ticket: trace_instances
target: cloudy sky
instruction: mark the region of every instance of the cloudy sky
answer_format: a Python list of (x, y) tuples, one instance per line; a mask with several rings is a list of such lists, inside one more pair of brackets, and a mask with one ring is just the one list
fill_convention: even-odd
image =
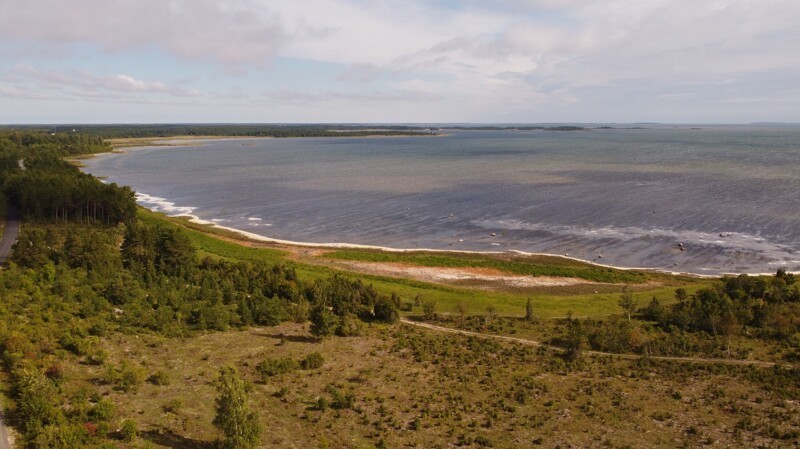
[(800, 0), (132, 0), (2, 0), (0, 12), (0, 123), (223, 122), (479, 122), (483, 123), (610, 122), (735, 123), (766, 121), (800, 122)]

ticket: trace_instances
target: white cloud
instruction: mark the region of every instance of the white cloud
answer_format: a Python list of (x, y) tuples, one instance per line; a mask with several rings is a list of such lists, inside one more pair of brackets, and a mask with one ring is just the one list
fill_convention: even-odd
[[(483, 122), (507, 113), (520, 119), (540, 120), (563, 111), (561, 119), (589, 119), (588, 108), (600, 109), (609, 101), (609, 110), (620, 111), (614, 119), (636, 119), (642, 108), (656, 110), (665, 101), (678, 110), (691, 104), (711, 115), (722, 100), (773, 101), (795, 97), (790, 81), (773, 82), (772, 73), (800, 73), (800, 58), (795, 57), (800, 46), (800, 3), (795, 0), (645, 0), (465, 0), (449, 7), (445, 3), (420, 0), (225, 0), (25, 0), (0, 2), (0, 16), (5, 18), (0, 37), (6, 48), (32, 46), (51, 48), (85, 43), (118, 54), (140, 49), (157, 49), (181, 59), (216, 62), (225, 81), (232, 72), (265, 72), (278, 57), (317, 62), (321, 68), (315, 76), (325, 87), (293, 80), (262, 86), (271, 101), (337, 102), (354, 101), (365, 103), (429, 102), (450, 108), (454, 119), (482, 116)], [(133, 78), (128, 74), (97, 76), (84, 72), (65, 69), (34, 74), (36, 82), (48, 88), (77, 86), (87, 91), (136, 95), (197, 96), (199, 92), (177, 88), (158, 81)], [(248, 86), (232, 87), (227, 81), (216, 90), (229, 93), (210, 97), (228, 101), (238, 92), (236, 101), (249, 101)], [(717, 87), (726, 80), (739, 80), (723, 89)], [(628, 100), (607, 98), (609, 90)]]
[(337, 77), (338, 80), (357, 83), (362, 83), (372, 81), (376, 79), (381, 75), (382, 71), (380, 68), (372, 64), (351, 64), (348, 68)]
[[(20, 92), (20, 97), (38, 98), (41, 94), (34, 94), (34, 90), (19, 86), (36, 85), (38, 92), (51, 91), (62, 97), (66, 95), (95, 99), (121, 99), (124, 95), (157, 94), (176, 97), (194, 97), (203, 95), (198, 91), (177, 87), (170, 87), (159, 81), (140, 80), (128, 75), (122, 74), (110, 76), (97, 76), (86, 71), (71, 70), (63, 71), (41, 71), (28, 64), (17, 64), (13, 69), (11, 75), (5, 78), (7, 82), (13, 82), (17, 86), (8, 88)], [(117, 95), (108, 95), (112, 93)]]
[(381, 103), (410, 102), (414, 103), (423, 102), (431, 102), (440, 100), (441, 96), (434, 93), (411, 89), (401, 89), (388, 91), (371, 91), (358, 93), (331, 91), (317, 91), (311, 92), (288, 90), (281, 90), (266, 93), (262, 98), (268, 103), (317, 105), (321, 103)]
[(56, 95), (43, 94), (43, 93), (26, 89), (16, 86), (8, 86), (0, 85), (0, 96), (8, 98), (28, 99), (37, 100), (58, 100), (63, 98)]
[(0, 38), (7, 42), (62, 44), (88, 43), (95, 44), (108, 51), (122, 51), (151, 47), (159, 47), (185, 58), (217, 60), (227, 64), (240, 64), (266, 61), (273, 56), (275, 47), (281, 36), (281, 28), (276, 19), (268, 14), (259, 14), (263, 9), (257, 1), (244, 0), (228, 2), (219, 2), (212, 0), (110, 0), (106, 1), (84, 0), (28, 0), (22, 1), (13, 0), (0, 3), (0, 16), (5, 19), (0, 31)]

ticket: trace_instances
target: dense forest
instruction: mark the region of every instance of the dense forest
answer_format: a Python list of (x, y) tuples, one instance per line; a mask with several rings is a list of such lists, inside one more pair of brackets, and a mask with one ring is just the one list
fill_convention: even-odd
[(81, 172), (62, 158), (69, 156), (110, 151), (110, 147), (99, 137), (67, 133), (56, 134), (11, 132), (0, 135), (0, 174), (3, 196), (8, 205), (15, 208), (25, 219), (51, 219), (55, 221), (110, 225), (134, 220), (136, 208), (133, 192), (129, 188), (103, 184), (90, 175)]

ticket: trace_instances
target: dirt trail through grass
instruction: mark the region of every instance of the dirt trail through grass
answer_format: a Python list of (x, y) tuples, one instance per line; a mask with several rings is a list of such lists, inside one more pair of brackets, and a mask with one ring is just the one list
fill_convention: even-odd
[[(772, 367), (776, 366), (788, 368), (792, 365), (756, 360), (720, 359), (714, 358), (692, 357), (648, 356), (632, 354), (621, 354), (598, 351), (584, 351), (583, 354), (591, 356), (608, 357), (613, 357), (625, 360), (632, 360), (645, 359), (686, 363), (722, 364), (729, 365), (744, 365), (764, 367)], [(535, 347), (542, 347), (555, 352), (563, 352), (563, 348), (551, 345), (538, 341), (515, 337), (482, 333), (472, 331), (457, 329), (413, 321), (406, 319), (400, 319), (402, 324), (414, 326), (436, 331), (490, 339), (502, 340)]]

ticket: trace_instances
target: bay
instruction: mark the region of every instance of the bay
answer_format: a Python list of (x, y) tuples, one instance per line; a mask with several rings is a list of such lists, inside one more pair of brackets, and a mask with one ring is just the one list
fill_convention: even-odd
[(441, 137), (307, 138), (210, 140), (189, 146), (139, 148), (86, 160), (85, 171), (137, 190), (140, 204), (172, 214), (189, 214), (209, 222), (276, 239), (318, 243), (347, 243), (397, 248), (422, 248), (476, 251), (519, 251), (565, 255), (608, 265), (705, 274), (736, 273), (773, 273), (779, 268), (800, 272), (800, 126), (664, 126), (647, 125), (646, 129), (593, 129), (584, 131), (444, 130)]

